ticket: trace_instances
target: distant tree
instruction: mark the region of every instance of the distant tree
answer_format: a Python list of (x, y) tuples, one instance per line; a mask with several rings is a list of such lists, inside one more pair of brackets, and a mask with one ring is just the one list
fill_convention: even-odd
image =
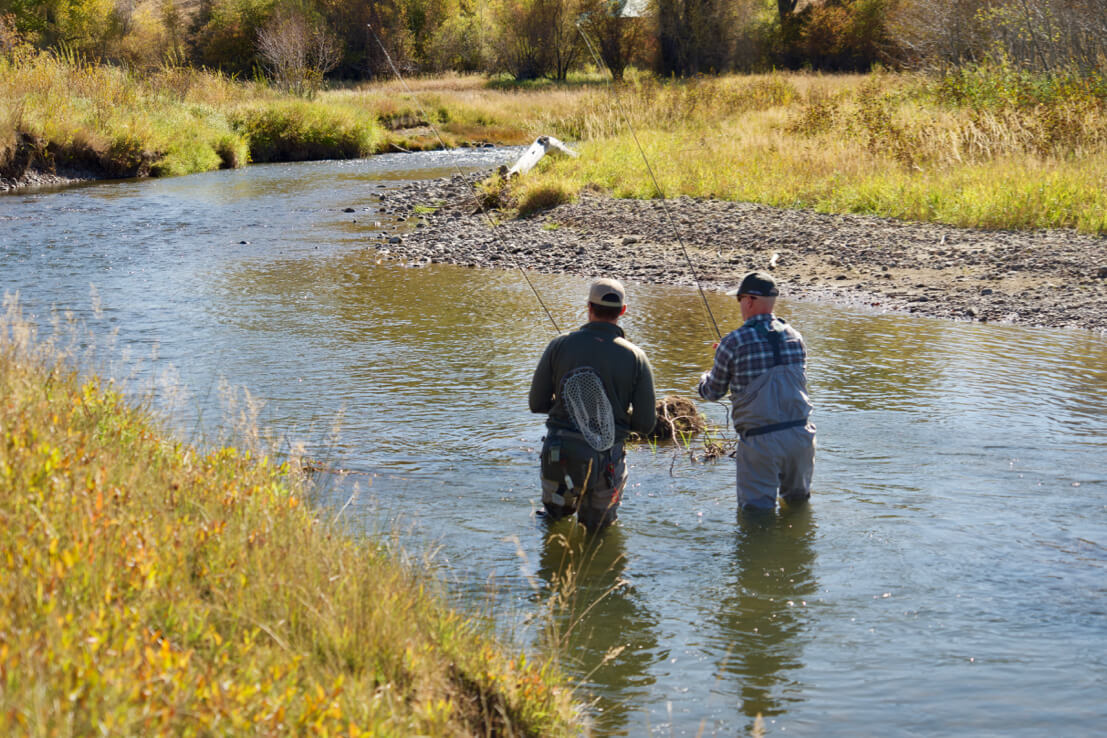
[(286, 6), (278, 9), (258, 32), (258, 55), (264, 68), (282, 88), (299, 95), (311, 95), (319, 89), (326, 74), (336, 67), (341, 57), (338, 40), (318, 23), (309, 21), (301, 10), (293, 6)]
[(0, 0), (0, 15), (11, 16), (16, 30), (25, 36), (31, 43), (42, 48), (64, 46), (68, 49), (96, 58), (101, 57), (105, 42), (117, 31), (115, 20), (116, 0)]
[(982, 61), (1000, 56), (1022, 68), (1047, 71), (1073, 67), (1086, 73), (1107, 71), (1107, 0), (898, 0), (888, 8), (888, 31), (896, 41), (903, 62), (918, 67), (942, 67)]
[(506, 72), (519, 81), (533, 80), (545, 76), (549, 68), (549, 57), (544, 47), (545, 28), (539, 0), (501, 0), (493, 6), (494, 26), (491, 44), (495, 68)]
[(564, 81), (571, 70), (580, 64), (584, 54), (582, 40), (575, 25), (591, 0), (500, 0), (494, 7), (493, 14), (495, 21), (491, 45), (497, 68), (509, 73), (518, 80), (536, 79), (542, 77)]
[(905, 0), (891, 7), (889, 13), (889, 30), (898, 43), (902, 61), (913, 66), (956, 64), (983, 59), (991, 44), (992, 32), (980, 12), (985, 5), (984, 0)]
[(889, 9), (893, 0), (825, 0), (821, 4), (808, 6), (793, 17), (792, 22), (796, 24), (797, 42), (796, 54), (805, 64), (818, 69), (832, 71), (867, 71), (875, 62), (892, 63), (898, 55), (897, 44), (889, 28)]
[(544, 6), (544, 18), (548, 35), (547, 49), (551, 57), (552, 78), (558, 81), (565, 81), (569, 72), (579, 64), (585, 54), (583, 41), (576, 25), (587, 7), (586, 0), (540, 0), (540, 5)]
[(1047, 35), (1048, 40), (1056, 39), (1054, 46), (1059, 46), (1059, 55), (1069, 61), (1085, 74), (1097, 73), (1107, 73), (1107, 0), (1054, 0), (1050, 5), (1054, 8), (1056, 33)]
[(724, 0), (657, 0), (657, 21), (658, 47), (657, 71), (664, 76), (690, 76), (698, 74), (714, 74), (726, 71), (730, 68), (734, 24), (730, 4)]
[(776, 0), (778, 15), (778, 19), (782, 25), (787, 24), (795, 11), (799, 0)]
[(233, 74), (251, 75), (255, 70), (259, 62), (256, 51), (259, 32), (270, 16), (271, 7), (267, 0), (204, 0), (194, 19), (194, 29), (191, 43), (193, 60), (200, 65)]
[(185, 45), (186, 23), (184, 14), (173, 0), (162, 0), (161, 5), (162, 22), (166, 32), (166, 60), (173, 64), (180, 64), (185, 59)]
[(17, 29), (14, 17), (10, 14), (0, 14), (0, 55), (5, 56), (12, 55), (24, 42), (22, 35)]
[(640, 16), (637, 9), (629, 7), (629, 0), (592, 0), (585, 7), (581, 25), (596, 47), (598, 55), (616, 80), (622, 80), (626, 68), (646, 42), (648, 31), (645, 18)]
[(474, 2), (464, 0), (458, 2), (456, 11), (437, 27), (428, 42), (425, 51), (427, 64), (435, 71), (451, 70), (461, 72), (478, 72), (488, 69), (490, 56), (487, 43), (488, 37), (486, 26), (488, 19), (485, 0)]

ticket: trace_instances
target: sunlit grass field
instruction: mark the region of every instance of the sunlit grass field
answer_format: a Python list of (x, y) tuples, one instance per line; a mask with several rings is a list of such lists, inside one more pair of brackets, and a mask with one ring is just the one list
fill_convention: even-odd
[(489, 624), (448, 607), (436, 579), (397, 558), (387, 540), (344, 532), (331, 513), (307, 502), (308, 489), (295, 461), (279, 464), (257, 449), (225, 446), (206, 451), (177, 441), (162, 431), (148, 410), (128, 402), (112, 384), (73, 372), (70, 351), (53, 339), (41, 340), (10, 299), (0, 322), (0, 723), (2, 735), (429, 735), (574, 735), (578, 716), (552, 657), (539, 660), (506, 648), (490, 635)]
[(953, 102), (935, 79), (878, 73), (864, 76), (775, 75), (693, 81), (679, 85), (641, 84), (583, 92), (575, 114), (547, 122), (562, 135), (579, 142), (580, 158), (545, 161), (514, 189), (520, 208), (527, 212), (532, 196), (549, 202), (551, 190), (573, 198), (584, 186), (597, 186), (621, 197), (645, 198), (687, 196), (747, 201), (833, 213), (859, 213), (964, 226), (1005, 229), (1074, 228), (1088, 232), (1107, 232), (1107, 106), (1100, 90), (1078, 88), (1042, 101), (1017, 99), (1023, 92), (1013, 85), (1012, 98), (983, 104), (979, 97)]

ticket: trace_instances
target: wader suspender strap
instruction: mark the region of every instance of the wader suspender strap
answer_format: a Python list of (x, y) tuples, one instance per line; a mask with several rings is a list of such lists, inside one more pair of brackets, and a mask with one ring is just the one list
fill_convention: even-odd
[(773, 367), (782, 364), (782, 348), (781, 350), (782, 338), (780, 332), (772, 328), (759, 321), (756, 325), (769, 342), (773, 352)]
[[(782, 341), (781, 332), (773, 329), (762, 322), (757, 322), (757, 327), (770, 343), (773, 353), (774, 367), (782, 364)], [(751, 429), (740, 434), (741, 438), (746, 438), (795, 427), (806, 426), (807, 418), (795, 420), (772, 424)]]

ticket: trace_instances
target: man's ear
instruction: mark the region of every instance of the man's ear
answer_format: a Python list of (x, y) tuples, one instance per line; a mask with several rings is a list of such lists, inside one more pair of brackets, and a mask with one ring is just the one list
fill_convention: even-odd
[(621, 316), (626, 313), (627, 306), (624, 304), (621, 309), (619, 315)]

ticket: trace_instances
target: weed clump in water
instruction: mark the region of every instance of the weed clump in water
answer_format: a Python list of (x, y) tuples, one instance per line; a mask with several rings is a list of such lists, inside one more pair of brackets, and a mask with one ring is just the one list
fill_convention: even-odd
[(670, 395), (657, 400), (656, 405), (657, 422), (649, 437), (653, 439), (661, 440), (678, 439), (701, 433), (706, 430), (707, 424), (706, 420), (692, 400), (682, 396)]

